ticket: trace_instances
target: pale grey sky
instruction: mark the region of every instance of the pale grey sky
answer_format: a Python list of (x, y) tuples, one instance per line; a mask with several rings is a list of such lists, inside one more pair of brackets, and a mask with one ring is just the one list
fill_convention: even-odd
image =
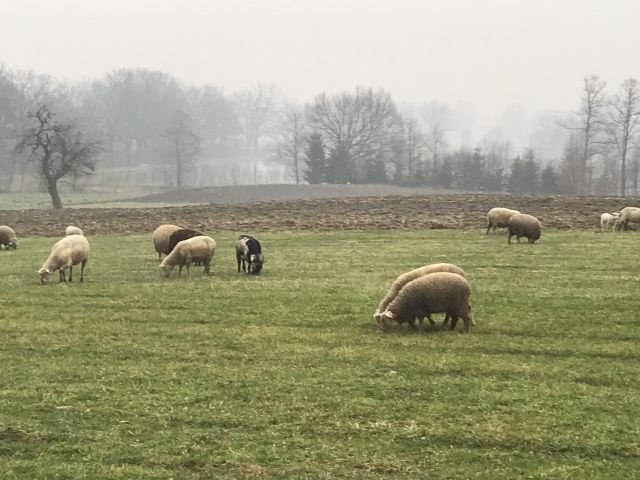
[(578, 105), (582, 76), (591, 73), (599, 74), (613, 90), (627, 77), (640, 77), (640, 39), (636, 31), (640, 13), (639, 0), (255, 0), (236, 1), (202, 0), (0, 0), (0, 61), (10, 68), (29, 69), (72, 80), (97, 78), (109, 70), (122, 67), (146, 67), (165, 71), (188, 83), (219, 85), (229, 92), (261, 82), (278, 84), (288, 96), (305, 102), (321, 91), (349, 90), (358, 85), (387, 88), (398, 102), (417, 102), (433, 100), (451, 103), (470, 100), (486, 126), (500, 118), (508, 105), (521, 105), (529, 112), (550, 109), (572, 110)]

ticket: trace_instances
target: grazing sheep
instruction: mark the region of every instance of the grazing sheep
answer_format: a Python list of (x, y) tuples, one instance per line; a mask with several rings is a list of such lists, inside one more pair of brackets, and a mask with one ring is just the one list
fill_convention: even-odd
[(66, 236), (73, 235), (84, 235), (83, 230), (78, 227), (72, 226), (68, 226), (66, 229), (65, 234)]
[(620, 212), (618, 227), (618, 230), (623, 229), (626, 231), (629, 223), (640, 223), (640, 208), (636, 207), (624, 207)]
[(261, 271), (264, 262), (264, 258), (261, 252), (261, 245), (259, 241), (253, 237), (248, 235), (241, 235), (236, 242), (237, 271), (240, 272), (241, 269), (249, 274), (257, 274)]
[(525, 236), (528, 240), (528, 242), (532, 244), (540, 238), (542, 229), (541, 223), (536, 217), (526, 214), (516, 214), (509, 219), (508, 226), (508, 230), (509, 234), (508, 238), (508, 242), (510, 245), (512, 236), (516, 236), (518, 243), (520, 243), (520, 238)]
[(169, 249), (170, 235), (175, 232), (183, 228), (175, 225), (168, 224), (164, 224), (155, 229), (152, 235), (152, 238), (155, 250), (158, 252), (158, 260), (162, 259), (161, 258), (161, 254), (168, 255), (172, 249)]
[[(386, 295), (380, 303), (376, 311), (373, 316), (377, 322), (381, 314), (404, 286), (411, 281), (430, 273), (439, 272), (449, 272), (454, 273), (466, 278), (466, 274), (464, 270), (456, 265), (448, 263), (437, 263), (420, 267), (398, 276), (391, 286)], [(432, 326), (436, 324), (428, 314), (427, 318)], [(443, 325), (447, 324), (450, 318), (446, 315)]]
[(601, 231), (604, 232), (609, 230), (613, 230), (617, 227), (620, 214), (618, 211), (614, 213), (603, 213), (600, 218)]
[(8, 249), (11, 248), (15, 250), (17, 247), (17, 238), (14, 230), (10, 227), (6, 225), (2, 225), (0, 228), (0, 248), (3, 244), (7, 250)]
[(431, 313), (445, 313), (452, 317), (451, 329), (455, 328), (459, 317), (464, 320), (464, 331), (469, 332), (473, 319), (469, 302), (470, 286), (465, 278), (457, 274), (449, 272), (436, 272), (419, 277), (405, 285), (387, 307), (378, 320), (378, 327), (383, 330), (388, 327), (387, 322), (394, 320), (400, 323), (408, 322), (413, 326), (416, 317), (419, 321), (420, 329), (423, 329), (424, 318)]
[(83, 278), (84, 269), (88, 260), (90, 249), (88, 240), (82, 235), (70, 235), (64, 237), (53, 245), (50, 255), (42, 267), (38, 272), (42, 284), (48, 284), (50, 279), (49, 275), (59, 269), (60, 273), (60, 282), (66, 282), (66, 276), (65, 271), (69, 267), (69, 282), (72, 281), (72, 265), (81, 264), (81, 273), (80, 282), (83, 282)]
[(489, 234), (492, 228), (494, 232), (498, 227), (503, 228), (508, 227), (508, 222), (512, 215), (520, 214), (519, 210), (514, 210), (506, 208), (496, 207), (498, 208), (493, 208), (487, 213), (487, 217), (488, 223), (486, 234)]
[(192, 262), (197, 261), (201, 262), (204, 266), (203, 274), (208, 276), (211, 261), (215, 251), (216, 244), (215, 240), (207, 236), (201, 235), (184, 240), (178, 243), (172, 251), (164, 258), (159, 266), (164, 270), (164, 275), (168, 278), (175, 265), (179, 265), (179, 276), (181, 273), (183, 265), (187, 267), (187, 272), (190, 273), (189, 269)]

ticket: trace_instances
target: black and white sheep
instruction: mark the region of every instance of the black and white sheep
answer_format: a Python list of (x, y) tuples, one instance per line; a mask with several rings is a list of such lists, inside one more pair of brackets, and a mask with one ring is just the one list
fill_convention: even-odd
[(423, 329), (424, 318), (433, 313), (445, 313), (452, 317), (451, 329), (454, 329), (459, 318), (463, 318), (465, 331), (469, 332), (471, 326), (474, 322), (469, 301), (471, 291), (468, 281), (463, 277), (457, 274), (449, 272), (436, 272), (419, 277), (405, 285), (382, 313), (378, 321), (378, 327), (384, 331), (388, 326), (388, 322), (394, 320), (399, 323), (408, 323), (414, 326), (415, 318), (419, 320), (420, 329)]
[[(380, 303), (373, 316), (377, 323), (380, 316), (389, 304), (397, 295), (404, 286), (410, 282), (425, 275), (436, 272), (447, 272), (454, 273), (466, 278), (466, 273), (463, 269), (456, 265), (448, 263), (437, 263), (423, 266), (405, 273), (397, 277), (392, 284), (387, 293)], [(429, 314), (427, 318), (432, 326), (436, 325)], [(446, 315), (443, 325), (447, 324), (450, 318)]]
[(47, 284), (50, 280), (50, 274), (58, 270), (60, 271), (60, 282), (66, 282), (66, 269), (69, 268), (69, 282), (72, 282), (72, 269), (73, 265), (81, 264), (81, 271), (80, 282), (84, 281), (84, 270), (88, 260), (90, 249), (88, 240), (82, 235), (71, 235), (64, 237), (54, 244), (48, 258), (38, 272), (42, 284)]
[(237, 271), (245, 271), (249, 274), (258, 274), (261, 270), (263, 266), (264, 260), (261, 250), (261, 245), (259, 241), (253, 237), (248, 235), (241, 235), (236, 242)]
[(168, 255), (172, 251), (169, 247), (170, 238), (171, 234), (177, 231), (182, 229), (182, 227), (170, 224), (163, 224), (156, 228), (152, 234), (152, 238), (155, 251), (158, 252), (158, 260), (160, 260), (162, 254)]
[(618, 227), (619, 231), (621, 229), (628, 230), (628, 223), (640, 223), (640, 208), (636, 207), (624, 207), (620, 212)]
[(6, 225), (2, 225), (0, 228), (0, 248), (3, 244), (7, 250), (8, 249), (11, 248), (15, 250), (17, 247), (17, 238), (14, 230), (10, 227)]
[(488, 210), (487, 217), (488, 224), (486, 234), (489, 234), (491, 230), (495, 231), (497, 227), (503, 228), (507, 227), (509, 219), (514, 215), (521, 213), (517, 210), (499, 207)]
[(516, 214), (511, 217), (508, 222), (508, 242), (510, 245), (512, 236), (516, 236), (518, 243), (520, 243), (520, 238), (523, 237), (527, 238), (529, 243), (533, 244), (541, 237), (542, 227), (540, 221), (534, 216), (526, 214)]
[(194, 262), (201, 262), (204, 266), (203, 274), (208, 275), (210, 270), (210, 266), (215, 250), (216, 244), (215, 240), (208, 236), (200, 235), (178, 242), (175, 247), (162, 261), (159, 267), (163, 269), (165, 277), (168, 277), (175, 266), (179, 266), (179, 275), (181, 274), (182, 268), (185, 265), (189, 274), (190, 265)]

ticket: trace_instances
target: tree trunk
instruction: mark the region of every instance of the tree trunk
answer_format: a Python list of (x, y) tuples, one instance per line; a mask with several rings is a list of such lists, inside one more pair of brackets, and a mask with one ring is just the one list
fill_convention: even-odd
[(63, 205), (57, 189), (57, 180), (53, 178), (47, 178), (47, 186), (48, 192), (51, 196), (52, 204), (54, 209), (59, 209), (63, 208)]

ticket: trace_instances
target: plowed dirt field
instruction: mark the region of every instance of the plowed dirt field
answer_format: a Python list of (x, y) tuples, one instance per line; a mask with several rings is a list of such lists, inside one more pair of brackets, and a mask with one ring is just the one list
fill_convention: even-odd
[(542, 197), (500, 195), (461, 194), (457, 195), (382, 196), (348, 198), (260, 202), (250, 203), (194, 205), (175, 207), (153, 208), (92, 208), (53, 210), (0, 210), (0, 223), (12, 226), (19, 236), (59, 236), (69, 224), (81, 226), (87, 234), (126, 233), (149, 233), (161, 223), (172, 223), (211, 231), (222, 229), (243, 232), (289, 229), (440, 229), (482, 228), (486, 225), (485, 214), (491, 207), (500, 206), (512, 208), (537, 216), (545, 228), (597, 229), (601, 212), (614, 212), (625, 206), (640, 204), (640, 199), (612, 197), (570, 197), (564, 196)]

